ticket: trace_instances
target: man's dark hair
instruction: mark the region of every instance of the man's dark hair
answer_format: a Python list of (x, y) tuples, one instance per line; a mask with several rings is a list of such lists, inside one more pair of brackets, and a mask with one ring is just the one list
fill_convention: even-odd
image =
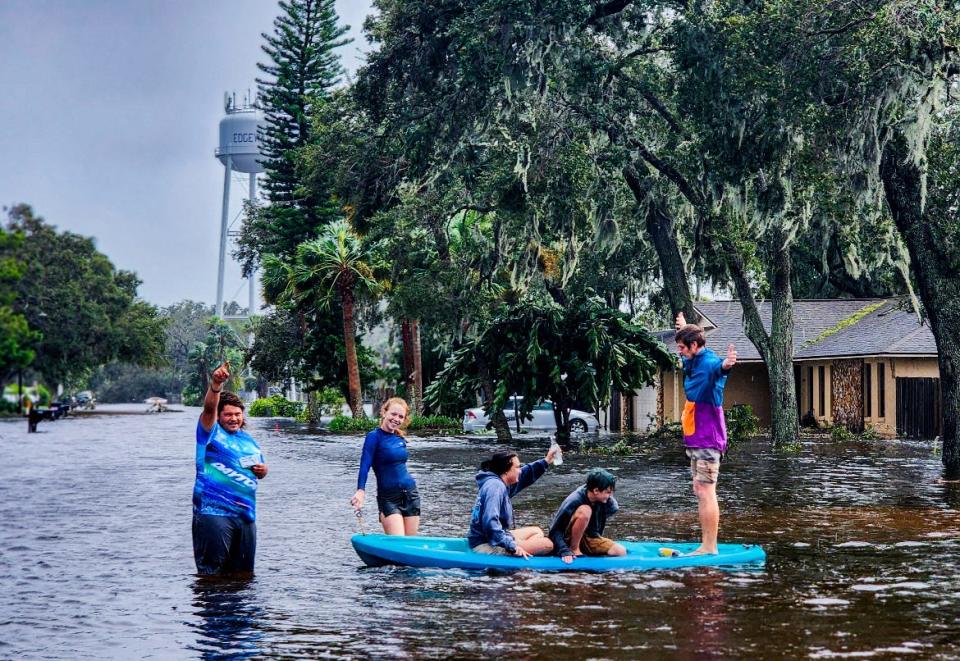
[(226, 405), (235, 406), (244, 411), (245, 407), (243, 402), (238, 395), (229, 391), (223, 391), (220, 396), (217, 410), (218, 416)]
[(493, 454), (491, 458), (482, 462), (480, 466), (480, 470), (492, 472), (498, 475), (502, 475), (508, 471), (513, 466), (513, 458), (518, 456), (515, 452), (507, 451), (498, 451)]
[(705, 346), (706, 341), (704, 335), (703, 329), (699, 326), (694, 324), (688, 324), (679, 329), (674, 336), (677, 343), (682, 343), (688, 347), (694, 345)]
[(586, 487), (589, 492), (596, 488), (603, 491), (609, 488), (615, 489), (616, 477), (608, 471), (602, 468), (593, 468), (587, 474), (586, 483)]

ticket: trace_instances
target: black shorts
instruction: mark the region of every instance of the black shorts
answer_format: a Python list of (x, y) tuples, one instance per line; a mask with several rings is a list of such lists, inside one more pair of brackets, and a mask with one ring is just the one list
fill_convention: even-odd
[(420, 496), (417, 487), (409, 489), (403, 488), (390, 488), (382, 491), (378, 489), (377, 500), (379, 511), (384, 517), (399, 513), (404, 517), (420, 516), (421, 508)]
[(192, 526), (194, 555), (198, 573), (202, 575), (245, 573), (253, 572), (256, 547), (256, 522), (249, 522), (237, 517), (198, 514), (194, 513)]

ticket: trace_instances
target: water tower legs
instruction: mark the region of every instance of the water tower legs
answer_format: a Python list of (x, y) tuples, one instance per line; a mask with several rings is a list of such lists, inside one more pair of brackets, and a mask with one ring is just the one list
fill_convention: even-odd
[(230, 185), (232, 174), (232, 159), (229, 153), (226, 157), (225, 168), (221, 222), (218, 271), (217, 298), (215, 314), (219, 318), (223, 319), (223, 294), (227, 236), (228, 232), (228, 219), (229, 207)]

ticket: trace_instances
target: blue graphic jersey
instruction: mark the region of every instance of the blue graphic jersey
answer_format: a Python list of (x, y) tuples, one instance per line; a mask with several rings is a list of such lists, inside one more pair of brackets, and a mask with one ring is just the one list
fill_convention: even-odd
[(258, 480), (249, 468), (242, 465), (241, 459), (246, 459), (242, 464), (264, 463), (259, 444), (242, 429), (232, 434), (226, 431), (217, 422), (208, 433), (198, 421), (197, 429), (196, 462), (196, 478), (193, 496), (194, 513), (221, 516), (236, 516), (251, 522), (255, 521), (255, 499)]

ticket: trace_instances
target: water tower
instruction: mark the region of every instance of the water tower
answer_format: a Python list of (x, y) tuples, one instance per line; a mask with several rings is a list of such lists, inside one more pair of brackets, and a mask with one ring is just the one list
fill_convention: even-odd
[[(264, 119), (262, 114), (248, 98), (242, 105), (237, 105), (235, 96), (227, 93), (224, 98), (225, 115), (221, 120), (219, 126), (219, 145), (214, 154), (225, 166), (220, 238), (216, 312), (217, 317), (223, 318), (224, 276), (228, 230), (228, 221), (231, 179), (234, 171), (249, 174), (249, 199), (252, 203), (256, 198), (256, 175), (264, 170), (261, 161), (260, 143), (259, 136), (264, 126)], [(248, 278), (249, 290), (249, 315), (253, 315), (256, 309), (256, 272), (251, 272)]]

